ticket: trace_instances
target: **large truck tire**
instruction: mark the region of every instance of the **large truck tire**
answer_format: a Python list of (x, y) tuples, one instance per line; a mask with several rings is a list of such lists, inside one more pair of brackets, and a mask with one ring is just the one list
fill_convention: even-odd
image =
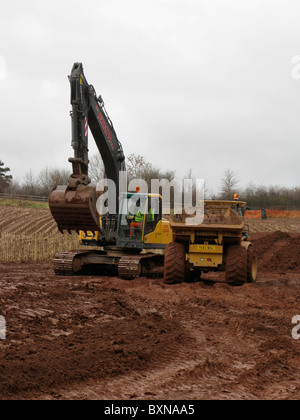
[(247, 282), (247, 273), (248, 275), (247, 266), (247, 252), (246, 248), (242, 246), (237, 245), (235, 246), (231, 246), (228, 248), (226, 262), (226, 282), (233, 286), (241, 286)]
[(167, 246), (165, 250), (164, 273), (164, 284), (177, 284), (185, 281), (185, 266), (186, 254), (184, 245), (177, 243), (172, 243)]
[(257, 253), (254, 247), (252, 245), (248, 247), (247, 254), (247, 279), (248, 283), (252, 283), (256, 282), (258, 274), (258, 258)]

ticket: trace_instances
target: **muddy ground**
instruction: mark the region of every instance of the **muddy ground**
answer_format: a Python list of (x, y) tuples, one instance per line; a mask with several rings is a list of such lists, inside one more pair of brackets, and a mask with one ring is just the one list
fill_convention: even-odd
[(75, 277), (54, 277), (51, 264), (0, 264), (0, 315), (6, 319), (6, 339), (0, 341), (0, 399), (130, 399), (134, 400), (183, 399), (300, 399), (300, 341), (292, 339), (292, 318), (300, 313), (300, 234), (276, 232), (253, 235), (260, 253), (260, 275), (256, 284), (248, 284), (241, 287), (231, 287), (225, 284), (223, 274), (206, 274), (199, 283), (166, 286), (157, 279), (140, 278), (129, 282), (117, 278), (81, 276)]

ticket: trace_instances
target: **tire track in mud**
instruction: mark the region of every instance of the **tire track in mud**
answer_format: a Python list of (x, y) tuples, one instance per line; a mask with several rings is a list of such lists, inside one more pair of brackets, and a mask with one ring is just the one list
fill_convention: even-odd
[[(88, 383), (72, 386), (72, 389), (65, 389), (60, 391), (56, 397), (60, 395), (65, 399), (95, 399), (106, 400), (110, 399), (115, 400), (123, 399), (128, 400), (146, 400), (165, 399), (169, 400), (188, 399), (196, 399), (201, 397), (199, 390), (199, 383), (204, 379), (213, 378), (212, 384), (217, 373), (224, 368), (221, 363), (216, 363), (207, 359), (201, 362), (201, 355), (197, 348), (202, 345), (205, 339), (202, 333), (194, 330), (188, 325), (186, 325), (186, 336), (183, 343), (178, 346), (175, 342), (170, 343), (165, 349), (164, 354), (152, 363), (150, 368), (142, 372), (132, 372), (127, 375), (112, 379), (106, 379), (106, 381)], [(207, 389), (203, 394), (207, 394)]]
[[(253, 366), (240, 362), (234, 367), (231, 360), (222, 356), (222, 351), (229, 352), (232, 345), (231, 330), (227, 341), (223, 334), (222, 340), (214, 339), (215, 327), (215, 321), (211, 326), (209, 320), (214, 318), (216, 307), (223, 310), (224, 304), (213, 303), (211, 299), (190, 298), (185, 300), (178, 291), (169, 289), (168, 298), (172, 296), (176, 304), (177, 310), (170, 309), (171, 298), (167, 307), (160, 301), (162, 297), (160, 284), (155, 289), (153, 294), (147, 293), (147, 299), (143, 301), (143, 311), (154, 311), (163, 317), (170, 316), (180, 323), (182, 329), (186, 332), (185, 336), (189, 337), (178, 347), (175, 342), (167, 348), (164, 355), (152, 363), (150, 368), (141, 373), (135, 372), (122, 377), (109, 380), (104, 383), (88, 383), (62, 392), (63, 398), (70, 399), (78, 398), (91, 399), (197, 399), (227, 395), (233, 394), (226, 389), (226, 385), (234, 381), (240, 372), (241, 367), (249, 369)], [(207, 312), (206, 319), (208, 330), (203, 329), (203, 321), (197, 317), (203, 315), (203, 311), (195, 313), (195, 308), (199, 308), (200, 301)], [(138, 295), (129, 285), (126, 292), (132, 297)], [(244, 396), (255, 398), (252, 394), (244, 391)], [(160, 293), (160, 300), (152, 299)], [(148, 291), (152, 289), (149, 285), (145, 285)], [(222, 347), (219, 351), (220, 341), (222, 341)], [(190, 305), (187, 311), (186, 304)], [(231, 328), (235, 331), (236, 325)], [(222, 331), (218, 332), (222, 337)]]
[[(300, 280), (298, 275), (299, 283), (282, 281), (280, 287), (272, 285), (273, 278), (261, 279), (259, 283), (236, 288), (232, 288), (220, 282), (208, 287), (202, 284), (180, 285), (167, 290), (168, 305), (160, 304), (166, 301), (166, 295), (157, 286), (151, 294), (147, 289), (148, 302), (155, 297), (153, 304), (160, 308), (162, 315), (172, 307), (172, 296), (177, 309), (173, 315), (186, 329), (189, 335), (195, 339), (194, 353), (191, 358), (189, 345), (185, 348), (184, 362), (180, 361), (170, 378), (164, 382), (162, 394), (158, 393), (158, 397), (164, 397), (164, 392), (168, 395), (179, 396), (197, 399), (202, 398), (232, 399), (287, 398), (299, 395), (300, 387), (297, 383), (298, 374), (293, 365), (300, 361), (300, 349), (291, 338), (290, 320), (298, 308), (296, 296), (299, 290)], [(139, 293), (138, 288), (131, 289), (129, 293)], [(287, 283), (292, 286), (287, 289)], [(280, 382), (282, 387), (277, 386)]]
[(231, 385), (236, 383), (241, 371), (250, 370), (254, 365), (240, 362), (235, 364), (223, 360), (215, 349), (215, 343), (205, 345), (206, 339), (205, 334), (198, 329), (199, 325), (191, 325), (191, 323), (183, 323), (186, 328), (186, 332), (190, 338), (178, 347), (174, 344), (167, 348), (163, 357), (153, 362), (150, 368), (142, 372), (132, 372), (127, 375), (112, 379), (106, 378), (106, 381), (88, 383), (72, 386), (72, 390), (68, 389), (61, 390), (56, 397), (60, 396), (64, 399), (87, 399), (116, 400), (120, 399), (133, 400), (158, 400), (162, 399), (173, 400), (193, 400), (215, 398), (257, 398), (249, 390), (242, 388), (237, 392), (236, 387), (231, 390)]
[[(115, 400), (124, 399), (128, 400), (132, 399), (136, 400), (143, 399), (158, 399), (162, 398), (173, 399), (179, 398), (179, 393), (180, 389), (186, 393), (186, 386), (179, 378), (176, 382), (176, 384), (170, 383), (170, 378), (175, 377), (175, 374), (181, 370), (193, 369), (195, 362), (192, 360), (185, 360), (186, 354), (185, 347), (180, 348), (173, 346), (167, 348), (163, 357), (158, 361), (154, 361), (150, 369), (140, 372), (132, 372), (124, 376), (112, 379), (107, 378), (105, 382), (98, 382), (88, 383), (72, 386), (72, 390), (61, 390), (62, 399), (98, 399), (103, 400), (110, 399)], [(173, 354), (176, 350), (176, 356)]]

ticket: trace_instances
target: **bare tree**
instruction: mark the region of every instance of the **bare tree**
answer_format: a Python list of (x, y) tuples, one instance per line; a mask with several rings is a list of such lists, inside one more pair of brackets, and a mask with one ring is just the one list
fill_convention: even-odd
[(132, 154), (127, 157), (126, 162), (129, 180), (134, 179), (139, 179), (139, 178), (143, 179), (147, 182), (150, 187), (151, 183), (151, 179), (167, 179), (171, 182), (175, 177), (175, 171), (169, 170), (162, 170), (158, 167), (155, 166), (146, 160), (144, 156)]
[(22, 194), (29, 195), (37, 195), (39, 192), (38, 185), (38, 181), (36, 177), (34, 175), (31, 169), (25, 174), (25, 175), (23, 179), (22, 188)]
[(142, 179), (147, 180), (145, 179), (152, 171), (153, 173), (153, 165), (146, 161), (146, 160), (144, 156), (134, 154), (130, 154), (127, 158), (126, 161), (126, 165), (128, 176), (129, 181), (133, 180), (134, 179)]
[(70, 172), (66, 169), (50, 168), (43, 168), (37, 176), (30, 170), (26, 173), (21, 184), (13, 183), (11, 190), (12, 193), (17, 193), (26, 195), (39, 196), (48, 196), (52, 189), (58, 185), (66, 185), (70, 176)]
[(38, 191), (37, 192), (42, 195), (46, 195), (46, 196), (50, 193), (52, 189), (58, 185), (66, 185), (70, 176), (70, 172), (67, 169), (49, 168), (46, 167), (40, 171), (39, 175), (38, 175), (36, 187)]
[(236, 191), (237, 188), (239, 183), (239, 180), (237, 176), (233, 170), (227, 169), (224, 173), (223, 177), (221, 181), (221, 199), (228, 200), (234, 199), (233, 198), (233, 196)]
[(101, 158), (100, 154), (95, 154), (97, 155), (92, 156), (90, 160), (89, 167), (89, 176), (91, 179), (93, 185), (95, 185), (101, 181), (105, 176), (105, 170), (102, 158)]

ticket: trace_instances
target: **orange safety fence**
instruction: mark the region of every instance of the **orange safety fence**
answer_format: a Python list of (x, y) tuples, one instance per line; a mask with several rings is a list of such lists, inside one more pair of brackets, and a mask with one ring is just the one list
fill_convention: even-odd
[(260, 219), (262, 218), (262, 214), (261, 210), (247, 210), (245, 214), (245, 218), (256, 218)]
[(299, 218), (300, 216), (300, 211), (290, 211), (272, 210), (267, 210), (267, 216), (270, 218)]
[[(267, 218), (300, 218), (300, 211), (293, 211), (273, 210), (266, 210), (267, 216)], [(245, 218), (251, 218), (262, 219), (262, 211), (260, 210), (247, 210), (245, 214)]]

